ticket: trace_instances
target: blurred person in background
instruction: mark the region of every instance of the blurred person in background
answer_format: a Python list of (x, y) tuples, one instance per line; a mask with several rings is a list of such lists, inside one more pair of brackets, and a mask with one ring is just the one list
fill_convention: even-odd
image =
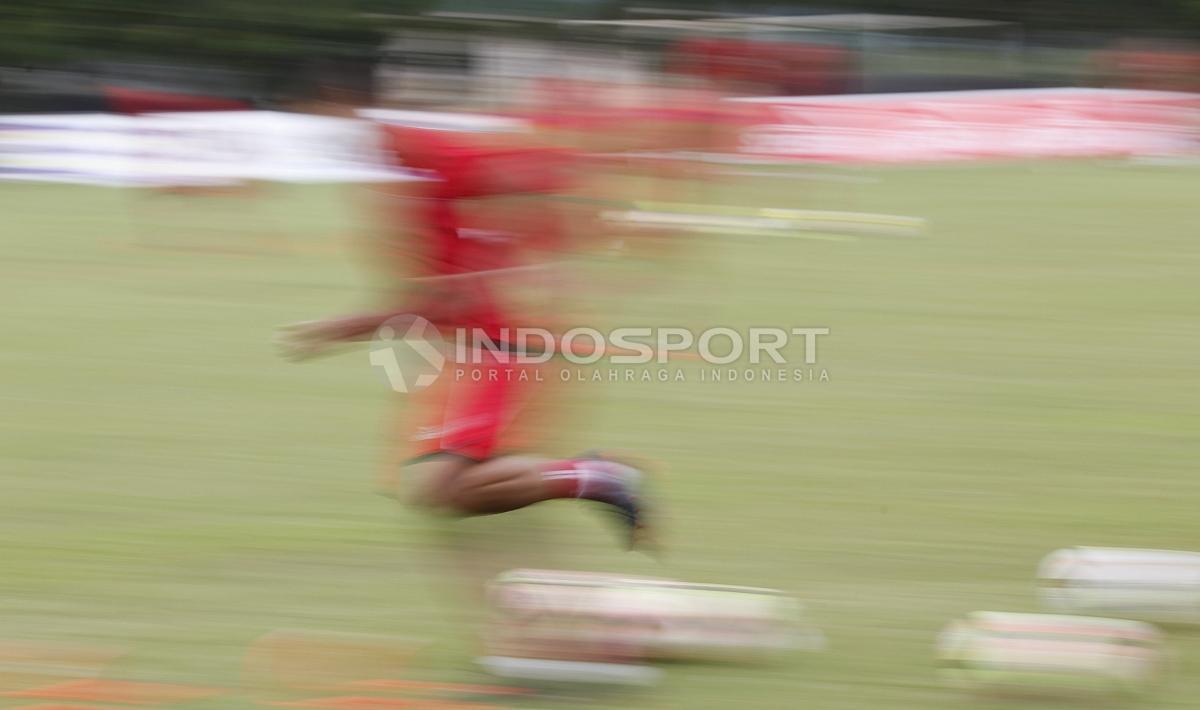
[[(753, 85), (731, 76), (699, 70), (696, 63), (670, 59), (663, 73), (628, 82), (543, 77), (537, 81), (533, 104), (522, 113), (552, 140), (587, 156), (587, 194), (613, 210), (664, 209), (684, 210), (718, 201), (729, 156), (737, 152), (740, 131), (753, 120), (753, 104), (727, 100), (753, 93)], [(674, 227), (608, 223), (609, 246), (626, 255), (671, 257), (684, 247), (688, 234)]]

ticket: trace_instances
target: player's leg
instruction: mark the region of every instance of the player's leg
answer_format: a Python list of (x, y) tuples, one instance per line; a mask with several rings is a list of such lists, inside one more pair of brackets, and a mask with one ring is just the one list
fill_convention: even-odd
[(530, 456), (509, 455), (495, 458), (467, 467), (439, 488), (441, 499), (451, 510), (463, 515), (485, 515), (506, 512), (547, 500), (570, 499), (593, 501), (604, 505), (617, 515), (630, 536), (631, 545), (646, 535), (647, 514), (641, 493), (641, 472), (628, 464), (599, 456), (590, 456), (561, 460)]
[(577, 499), (600, 503), (615, 513), (630, 536), (631, 544), (645, 540), (647, 529), (647, 511), (640, 492), (641, 472), (628, 464), (598, 456), (559, 460), (533, 456), (507, 455), (480, 462), (453, 453), (445, 452), (406, 466), (401, 478), (406, 491), (402, 497), (419, 508), (448, 515), (467, 516), (490, 515), (516, 510), (544, 501), (560, 499)]
[(454, 498), (455, 481), (473, 466), (477, 465), (476, 461), (448, 452), (441, 452), (406, 464), (395, 481), (395, 486), (391, 492), (395, 498), (407, 502), (415, 507), (432, 512), (451, 514), (459, 514)]
[(646, 515), (640, 492), (641, 473), (634, 467), (599, 455), (563, 460), (532, 456), (498, 455), (498, 451), (529, 450), (532, 441), (527, 429), (545, 426), (547, 421), (536, 415), (538, 394), (545, 395), (544, 378), (522, 377), (518, 365), (489, 361), (479, 366), (487, 376), (449, 379), (443, 391), (426, 390), (419, 393), (417, 422), (423, 425), (408, 428), (412, 433), (410, 455), (420, 457), (419, 463), (408, 465), (400, 477), (404, 491), (400, 496), (423, 508), (461, 516), (491, 515), (519, 509), (551, 499), (580, 499), (601, 503), (617, 514), (633, 541), (644, 536)]
[(548, 499), (539, 471), (544, 461), (536, 457), (526, 456), (504, 456), (474, 464), (466, 468), (455, 478), (447, 481), (444, 490), (446, 504), (461, 515), (487, 515), (515, 510)]

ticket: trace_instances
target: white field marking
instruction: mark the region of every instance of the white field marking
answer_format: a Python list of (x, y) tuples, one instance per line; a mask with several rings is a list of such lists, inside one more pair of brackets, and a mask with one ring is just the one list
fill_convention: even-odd
[(523, 658), (499, 656), (488, 656), (477, 659), (478, 663), (491, 674), (502, 677), (534, 680), (647, 686), (655, 683), (662, 677), (662, 672), (651, 666), (608, 663)]
[(923, 218), (889, 214), (856, 212), (836, 210), (802, 209), (797, 208), (745, 207), (729, 205), (696, 204), (640, 201), (632, 204), (635, 209), (676, 214), (692, 214), (738, 216), (754, 216), (763, 215), (776, 218), (795, 219), (814, 219), (872, 223), (889, 223), (911, 225), (918, 224), (923, 225), (927, 221)]
[(881, 182), (880, 178), (861, 176), (833, 174), (814, 172), (757, 171), (749, 170), (731, 170), (723, 172), (726, 175), (740, 177), (761, 177), (804, 180), (852, 184), (877, 184)]
[(748, 236), (786, 236), (805, 238), (795, 232), (814, 232), (864, 234), (891, 236), (918, 236), (926, 230), (927, 222), (923, 218), (895, 215), (836, 211), (775, 208), (754, 208), (655, 205), (643, 203), (636, 205), (637, 209), (622, 211), (607, 211), (602, 213), (603, 219), (649, 226), (678, 227), (703, 233), (734, 234)]
[(604, 214), (605, 219), (612, 221), (623, 221), (646, 227), (676, 227), (692, 232), (725, 236), (780, 237), (826, 241), (857, 241), (856, 237), (843, 234), (824, 234), (813, 232), (802, 232), (792, 231), (793, 225), (779, 220), (764, 220), (760, 218), (748, 218), (726, 217), (717, 218), (682, 215), (675, 213), (659, 213), (636, 211), (629, 212), (610, 212)]

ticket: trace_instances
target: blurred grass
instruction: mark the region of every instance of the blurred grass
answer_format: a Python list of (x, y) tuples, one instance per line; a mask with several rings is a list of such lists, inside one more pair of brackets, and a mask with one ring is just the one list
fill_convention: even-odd
[[(976, 609), (1035, 610), (1031, 579), (1038, 558), (1059, 546), (1086, 544), (1194, 549), (1200, 546), (1196, 353), (1200, 351), (1196, 171), (1101, 162), (863, 170), (875, 183), (763, 180), (733, 188), (724, 198), (745, 203), (887, 212), (929, 217), (933, 232), (923, 239), (862, 239), (854, 242), (704, 237), (673, 267), (617, 265), (647, 282), (644, 292), (613, 290), (598, 311), (634, 324), (829, 326), (820, 353), (829, 383), (717, 383), (688, 382), (578, 385), (586, 411), (564, 447), (603, 445), (639, 450), (670, 465), (662, 484), (672, 523), (666, 573), (693, 580), (781, 587), (799, 594), (830, 638), (830, 652), (759, 669), (673, 666), (657, 691), (596, 699), (594, 705), (676, 708), (779, 707), (925, 709), (968, 705), (961, 695), (938, 687), (930, 659), (933, 636), (950, 617)], [(159, 197), (99, 188), (13, 184), (0, 187), (5, 253), (0, 291), (4, 304), (0, 545), (0, 638), (104, 642), (133, 650), (116, 672), (141, 679), (233, 685), (246, 643), (276, 627), (368, 631), (437, 640), (413, 674), (447, 674), (472, 653), (427, 548), (436, 526), (369, 493), (392, 404), (362, 357), (352, 354), (299, 367), (278, 360), (269, 344), (274, 325), (354, 308), (364, 300), (359, 258), (343, 246), (358, 226), (340, 187), (274, 187), (260, 199)], [(549, 551), (574, 567), (655, 573), (653, 563), (618, 552), (602, 520), (580, 507), (558, 504), (461, 526), (485, 556), (511, 546), (513, 563), (540, 564)], [(1171, 682), (1140, 707), (1200, 707), (1200, 631), (1171, 633), (1181, 663)], [(578, 698), (532, 705), (573, 707)], [(224, 699), (195, 707), (235, 707)]]

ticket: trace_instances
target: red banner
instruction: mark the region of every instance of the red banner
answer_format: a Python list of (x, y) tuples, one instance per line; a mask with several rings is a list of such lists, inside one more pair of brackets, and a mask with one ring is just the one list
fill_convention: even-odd
[(1200, 94), (1153, 91), (1069, 88), (747, 99), (761, 108), (760, 117), (743, 132), (741, 150), (744, 154), (825, 162), (899, 162), (965, 160), (969, 159), (1155, 155), (1175, 155), (1200, 150)]

